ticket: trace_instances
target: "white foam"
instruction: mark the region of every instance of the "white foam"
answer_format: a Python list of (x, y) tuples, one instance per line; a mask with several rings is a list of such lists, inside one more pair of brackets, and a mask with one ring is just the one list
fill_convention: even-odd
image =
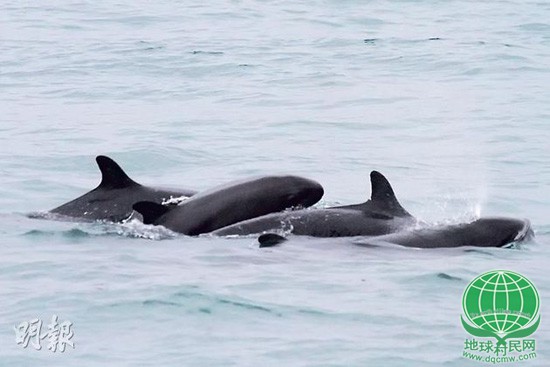
[(170, 196), (170, 198), (168, 199), (164, 199), (161, 204), (164, 205), (179, 205), (185, 201), (189, 199), (189, 197), (187, 196), (182, 196), (176, 197)]
[(129, 219), (122, 223), (113, 226), (113, 231), (118, 234), (128, 237), (141, 238), (153, 240), (160, 240), (174, 238), (178, 236), (178, 234), (162, 226), (158, 226), (145, 224), (137, 219), (130, 217)]

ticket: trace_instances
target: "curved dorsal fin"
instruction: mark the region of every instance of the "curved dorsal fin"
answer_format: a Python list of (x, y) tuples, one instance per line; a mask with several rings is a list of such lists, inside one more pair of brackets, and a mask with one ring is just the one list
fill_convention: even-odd
[(361, 211), (367, 216), (372, 218), (389, 220), (395, 217), (413, 217), (399, 203), (389, 182), (379, 171), (372, 171), (370, 175), (371, 185), (371, 198), (365, 202), (360, 204), (356, 204), (334, 207), (331, 209), (344, 209)]
[(134, 186), (138, 186), (140, 185), (128, 177), (128, 176), (116, 162), (110, 158), (106, 156), (100, 155), (96, 157), (96, 161), (98, 165), (102, 175), (102, 179), (99, 188), (117, 189), (129, 187)]
[(154, 224), (162, 216), (174, 208), (175, 207), (171, 207), (156, 203), (147, 201), (142, 201), (135, 203), (132, 207), (135, 211), (142, 215), (144, 224)]
[(391, 185), (384, 175), (377, 171), (372, 171), (370, 175), (371, 183), (371, 199), (364, 204), (367, 211), (380, 212), (391, 215), (403, 217), (404, 216), (411, 216), (401, 205), (398, 201), (392, 188)]

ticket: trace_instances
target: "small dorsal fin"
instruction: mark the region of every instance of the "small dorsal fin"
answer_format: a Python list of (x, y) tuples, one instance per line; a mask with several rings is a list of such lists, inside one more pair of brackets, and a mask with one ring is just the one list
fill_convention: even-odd
[(370, 175), (371, 183), (371, 199), (364, 204), (366, 210), (376, 212), (381, 212), (383, 213), (402, 217), (407, 216), (411, 216), (400, 204), (397, 199), (389, 181), (379, 171), (372, 171)]
[(162, 216), (174, 208), (174, 207), (147, 201), (141, 201), (136, 203), (132, 206), (133, 210), (137, 211), (138, 213), (142, 215), (144, 224), (154, 224)]
[(96, 157), (96, 161), (102, 174), (102, 179), (99, 187), (103, 188), (116, 189), (124, 188), (134, 186), (138, 186), (140, 185), (128, 177), (128, 176), (116, 162), (107, 156), (100, 155)]

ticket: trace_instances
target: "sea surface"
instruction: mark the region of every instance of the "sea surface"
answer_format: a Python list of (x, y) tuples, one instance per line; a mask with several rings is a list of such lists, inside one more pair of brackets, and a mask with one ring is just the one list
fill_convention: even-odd
[[(467, 366), (484, 365), (462, 357), (467, 333), (460, 324), (462, 291), (474, 277), (489, 270), (505, 269), (521, 273), (537, 286), (541, 299), (541, 324), (535, 334), (537, 359), (510, 365), (546, 366), (550, 364), (550, 5), (548, 1), (241, 1), (39, 1), (3, 0), (0, 6), (0, 366), (24, 366)], [(511, 249), (454, 249), (360, 248), (342, 240), (297, 238), (277, 248), (259, 249), (255, 238), (191, 238), (134, 222), (123, 225), (30, 219), (28, 213), (47, 211), (94, 188), (101, 178), (93, 158), (100, 153), (116, 159), (134, 180), (145, 184), (204, 189), (247, 176), (288, 173), (319, 180), (326, 190), (320, 206), (359, 203), (370, 196), (369, 172), (375, 168), (387, 176), (404, 208), (429, 223), (461, 223), (484, 215), (529, 218), (537, 235), (534, 240)], [(74, 346), (53, 354), (44, 338), (41, 350), (16, 344), (14, 326), (40, 318), (43, 334), (54, 315), (72, 324)]]

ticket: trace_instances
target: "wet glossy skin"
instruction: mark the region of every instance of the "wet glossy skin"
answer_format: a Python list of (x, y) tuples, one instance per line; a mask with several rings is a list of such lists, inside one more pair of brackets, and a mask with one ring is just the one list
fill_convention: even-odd
[(138, 203), (133, 208), (144, 216), (144, 223), (164, 226), (174, 231), (188, 235), (197, 235), (211, 232), (215, 230), (238, 222), (294, 207), (307, 207), (314, 204), (320, 200), (324, 192), (322, 186), (317, 182), (297, 176), (267, 176), (232, 183), (203, 192), (193, 197), (177, 207), (166, 210), (157, 206), (146, 203)]

